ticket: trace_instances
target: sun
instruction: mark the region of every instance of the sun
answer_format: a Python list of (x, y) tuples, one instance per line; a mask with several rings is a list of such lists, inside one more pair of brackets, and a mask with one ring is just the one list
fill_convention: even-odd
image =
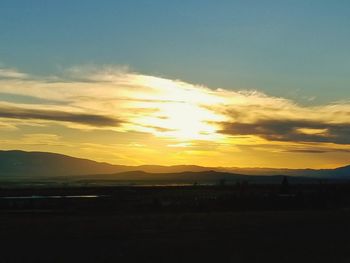
[(180, 141), (201, 140), (213, 140), (220, 136), (217, 132), (218, 127), (212, 123), (224, 120), (222, 116), (208, 109), (208, 106), (222, 102), (222, 98), (213, 95), (210, 90), (203, 88), (196, 87), (181, 82), (151, 77), (144, 80), (147, 86), (151, 87), (152, 91), (144, 95), (144, 99), (149, 100), (146, 102), (142, 102), (142, 107), (156, 110), (149, 114), (137, 117), (136, 123), (148, 131), (153, 130), (152, 132), (157, 136), (168, 137), (176, 139)]

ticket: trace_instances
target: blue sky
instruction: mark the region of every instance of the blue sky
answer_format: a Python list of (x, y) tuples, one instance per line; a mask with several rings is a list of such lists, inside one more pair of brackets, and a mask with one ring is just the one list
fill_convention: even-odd
[(326, 168), (348, 165), (350, 153), (350, 51), (350, 2), (339, 0), (261, 0), (257, 1), (213, 0), (109, 0), (0, 0), (0, 149), (13, 149), (55, 152), (107, 162), (132, 165), (147, 164), (193, 164), (211, 166)]
[(30, 0), (2, 0), (0, 4), (0, 63), (5, 67), (16, 68), (21, 71), (39, 75), (55, 74), (64, 69), (72, 66), (88, 64), (103, 65), (126, 65), (136, 72), (207, 85), (212, 88), (241, 89), (255, 89), (276, 96), (281, 96), (295, 100), (302, 104), (322, 104), (338, 100), (350, 98), (349, 80), (350, 62), (350, 3), (346, 1), (317, 0), (311, 1), (211, 1), (207, 0), (171, 1), (151, 0), (126, 1)]

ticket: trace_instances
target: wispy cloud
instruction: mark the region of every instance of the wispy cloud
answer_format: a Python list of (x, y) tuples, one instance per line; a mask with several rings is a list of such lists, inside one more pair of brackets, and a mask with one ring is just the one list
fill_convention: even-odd
[[(126, 67), (111, 67), (97, 68), (93, 66), (84, 66), (71, 68), (59, 76), (43, 78), (33, 77), (28, 74), (11, 69), (0, 68), (0, 118), (31, 123), (34, 120), (59, 123), (71, 127), (82, 129), (90, 128), (109, 129), (127, 133), (131, 131), (149, 133), (155, 136), (175, 139), (170, 145), (192, 145), (188, 142), (196, 140), (212, 142), (222, 147), (222, 143), (234, 145), (260, 145), (267, 142), (272, 144), (276, 142), (293, 143), (317, 143), (342, 145), (346, 148), (350, 143), (350, 101), (345, 101), (315, 106), (303, 106), (285, 98), (269, 96), (257, 91), (245, 91), (214, 89), (181, 81), (140, 74), (131, 71)], [(296, 149), (292, 152), (320, 152), (324, 150)]]
[(29, 77), (29, 75), (25, 73), (20, 72), (14, 69), (4, 68), (0, 68), (0, 79), (25, 79)]
[(119, 125), (121, 121), (111, 117), (100, 115), (81, 113), (66, 112), (57, 110), (51, 110), (33, 109), (16, 107), (6, 106), (0, 106), (0, 118), (4, 118), (26, 120), (32, 120), (30, 119), (39, 120), (49, 121), (66, 122), (75, 123), (98, 127), (114, 127)]
[(290, 120), (286, 119), (276, 120), (273, 119), (269, 120), (258, 120), (251, 123), (229, 122), (221, 123), (223, 128), (220, 132), (225, 134), (234, 135), (255, 135), (270, 141), (281, 141), (304, 142), (331, 142), (339, 144), (350, 144), (350, 139), (348, 135), (350, 134), (350, 123), (333, 123), (311, 121), (302, 120), (302, 115), (300, 120)]

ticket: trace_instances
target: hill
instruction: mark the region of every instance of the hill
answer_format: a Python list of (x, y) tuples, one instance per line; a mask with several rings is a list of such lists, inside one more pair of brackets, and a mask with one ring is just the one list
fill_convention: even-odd
[[(158, 184), (192, 184), (196, 183), (201, 184), (222, 184), (226, 183), (230, 184), (238, 182), (261, 183), (270, 184), (281, 183), (284, 175), (261, 176), (247, 175), (209, 170), (210, 171), (206, 171), (192, 172), (192, 171), (173, 173), (150, 173), (142, 171), (133, 171), (111, 174), (101, 174), (80, 176), (82, 182), (89, 183), (102, 182), (123, 182), (141, 184), (147, 183)], [(316, 178), (293, 176), (288, 180), (292, 183), (316, 183), (320, 180)]]
[(341, 167), (336, 169), (312, 170), (314, 169), (281, 169), (259, 168), (211, 167), (204, 167), (193, 165), (180, 165), (170, 166), (150, 165), (132, 166), (116, 165), (84, 159), (72, 157), (60, 154), (44, 152), (28, 152), (15, 150), (13, 151), (0, 151), (0, 176), (3, 178), (23, 177), (46, 178), (73, 176), (79, 176), (95, 174), (100, 174), (111, 178), (111, 176), (121, 178), (133, 178), (136, 172), (138, 179), (144, 171), (146, 180), (150, 177), (155, 178), (171, 178), (176, 175), (177, 179), (183, 172), (188, 178), (195, 179), (196, 175), (205, 178), (214, 176), (218, 178), (218, 173), (225, 178), (228, 176), (232, 179), (232, 174), (242, 176), (242, 175), (259, 176), (263, 175), (268, 176), (276, 176), (281, 175), (314, 177), (343, 179), (350, 178), (350, 166)]
[(40, 152), (9, 151), (0, 151), (0, 175), (8, 177), (20, 176), (23, 177), (51, 177), (73, 175), (79, 175), (93, 173), (113, 173), (122, 170), (126, 167), (105, 163), (101, 163), (85, 159), (76, 158), (64, 155), (54, 153)]

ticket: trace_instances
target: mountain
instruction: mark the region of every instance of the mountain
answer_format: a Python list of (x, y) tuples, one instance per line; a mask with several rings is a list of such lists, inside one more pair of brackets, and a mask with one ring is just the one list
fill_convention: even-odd
[[(208, 171), (190, 172), (192, 171), (173, 173), (150, 173), (142, 171), (133, 171), (111, 174), (84, 175), (79, 182), (91, 183), (98, 182), (124, 182), (141, 184), (149, 182), (149, 183), (160, 184), (164, 183), (169, 184), (191, 184), (195, 183), (206, 184), (216, 184), (227, 183), (231, 184), (236, 182), (265, 183), (277, 184), (282, 183), (283, 175), (264, 176), (257, 176), (237, 174), (210, 170)], [(289, 179), (290, 183), (317, 183), (319, 180), (315, 178), (303, 177), (296, 177), (296, 176)]]
[(60, 154), (47, 152), (29, 152), (17, 150), (13, 150), (9, 151), (0, 151), (0, 176), (20, 176), (24, 177), (35, 176), (45, 176), (50, 177), (76, 175), (95, 174), (108, 174), (131, 171), (139, 170), (151, 173), (174, 173), (188, 171), (207, 171), (209, 168), (192, 165), (163, 166), (155, 165), (128, 166), (120, 165), (116, 165), (79, 158), (72, 157)]
[(54, 153), (40, 152), (10, 151), (0, 151), (0, 176), (20, 176), (24, 177), (43, 176), (47, 177), (62, 176), (96, 173), (112, 173), (128, 168), (123, 166), (113, 165), (106, 163), (101, 163), (85, 159), (76, 158)]
[(198, 176), (189, 172), (201, 173), (201, 177), (209, 176), (204, 173), (209, 171), (211, 177), (215, 173), (221, 173), (220, 176), (216, 174), (215, 179), (225, 174), (225, 178), (229, 174), (242, 175), (259, 176), (264, 175), (268, 176), (279, 175), (317, 177), (330, 177), (339, 179), (344, 178), (350, 178), (350, 166), (341, 167), (336, 169), (325, 169), (321, 170), (305, 169), (281, 169), (259, 168), (212, 167), (204, 167), (193, 165), (182, 165), (168, 166), (152, 165), (130, 166), (116, 165), (84, 159), (72, 157), (60, 154), (44, 152), (28, 152), (15, 150), (13, 151), (0, 151), (0, 175), (2, 178), (9, 177), (25, 177), (46, 178), (72, 176), (99, 174), (104, 175), (111, 174), (115, 177), (132, 177), (132, 173), (117, 175), (117, 173), (132, 172), (138, 171), (138, 178), (141, 172), (148, 174), (145, 178), (153, 177), (165, 177), (169, 178), (176, 173), (176, 178), (181, 173), (186, 173), (186, 176), (193, 177)]
[(185, 172), (163, 173), (152, 173), (141, 171), (129, 171), (125, 172), (110, 174), (106, 174), (88, 175), (84, 176), (84, 179), (116, 180), (119, 181), (148, 181), (146, 180), (156, 181), (183, 182), (183, 183), (187, 182), (205, 181), (209, 182), (223, 180), (240, 179), (244, 179), (249, 176), (230, 173), (219, 172), (215, 171), (203, 171), (197, 172), (189, 171)]
[(350, 166), (347, 166), (334, 169), (298, 169), (276, 168), (248, 168), (226, 167), (206, 167), (191, 165), (160, 166), (154, 165), (142, 165), (144, 166), (130, 167), (125, 170), (130, 168), (134, 170), (139, 170), (151, 173), (179, 173), (188, 171), (197, 172), (209, 171), (209, 170), (218, 172), (240, 174), (244, 175), (257, 176), (276, 176), (280, 175), (302, 177), (315, 177), (326, 178), (330, 177), (337, 178), (350, 178)]
[(350, 178), (350, 165), (348, 166), (346, 166), (335, 169), (333, 171), (329, 171), (329, 175), (332, 175), (338, 178)]
[(243, 174), (248, 175), (264, 175), (268, 176), (275, 175), (296, 176), (311, 177), (316, 177), (325, 178), (332, 177), (339, 178), (337, 177), (346, 178), (350, 178), (350, 166), (347, 166), (334, 169), (298, 169), (276, 168), (238, 168), (234, 167), (226, 168), (219, 168), (220, 171), (227, 171), (235, 173)]

